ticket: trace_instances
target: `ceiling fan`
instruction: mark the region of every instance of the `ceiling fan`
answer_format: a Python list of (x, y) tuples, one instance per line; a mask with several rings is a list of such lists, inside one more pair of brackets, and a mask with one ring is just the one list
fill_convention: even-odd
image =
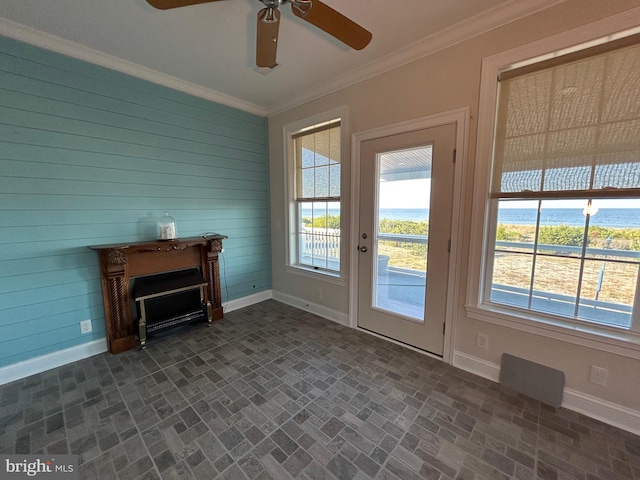
[[(294, 14), (326, 32), (356, 50), (361, 50), (370, 43), (372, 37), (371, 33), (353, 21), (319, 0), (259, 0), (266, 6), (258, 12), (257, 23), (257, 33), (256, 66), (261, 67), (273, 68), (277, 65), (276, 56), (280, 16), (278, 8), (282, 5), (290, 3)], [(220, 0), (145, 0), (153, 7), (164, 10), (198, 4), (214, 2)]]

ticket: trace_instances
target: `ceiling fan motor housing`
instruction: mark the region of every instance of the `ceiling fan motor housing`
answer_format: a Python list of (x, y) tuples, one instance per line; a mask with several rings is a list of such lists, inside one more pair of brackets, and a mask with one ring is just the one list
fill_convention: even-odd
[(260, 0), (266, 7), (271, 8), (277, 8), (281, 5), (288, 2), (286, 1), (288, 0)]
[(303, 13), (311, 7), (312, 0), (260, 0), (266, 7), (271, 8), (277, 8), (282, 5), (289, 3), (291, 3), (294, 8), (296, 8)]

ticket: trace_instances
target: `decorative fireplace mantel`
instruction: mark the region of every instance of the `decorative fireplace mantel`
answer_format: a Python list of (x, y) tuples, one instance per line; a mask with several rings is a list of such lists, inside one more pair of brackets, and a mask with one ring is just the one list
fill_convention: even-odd
[(195, 267), (200, 269), (207, 283), (205, 290), (205, 301), (211, 304), (212, 321), (224, 318), (221, 299), (218, 255), (222, 250), (222, 241), (227, 236), (215, 234), (207, 237), (195, 237), (163, 241), (156, 241), (90, 246), (89, 248), (99, 251), (101, 279), (108, 344), (110, 353), (119, 353), (136, 347), (136, 321), (133, 317), (130, 284), (132, 278), (142, 276)]

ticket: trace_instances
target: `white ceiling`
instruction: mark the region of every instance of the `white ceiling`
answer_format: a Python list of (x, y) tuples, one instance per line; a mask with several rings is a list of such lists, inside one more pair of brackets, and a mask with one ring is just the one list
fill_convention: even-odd
[(554, 0), (322, 0), (327, 4), (361, 25), (373, 34), (373, 41), (363, 50), (355, 51), (308, 23), (294, 16), (289, 5), (283, 5), (277, 58), (278, 66), (264, 75), (255, 66), (256, 14), (264, 5), (257, 0), (226, 0), (162, 11), (152, 7), (144, 0), (0, 0), (0, 34), (22, 40), (258, 114), (272, 114), (411, 61), (444, 47), (562, 1)]

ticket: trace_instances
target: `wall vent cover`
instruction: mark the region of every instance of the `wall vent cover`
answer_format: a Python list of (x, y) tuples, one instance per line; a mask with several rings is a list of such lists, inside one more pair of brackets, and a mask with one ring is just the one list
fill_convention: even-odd
[(562, 371), (505, 353), (502, 356), (499, 383), (504, 386), (541, 402), (557, 408), (561, 406), (564, 386), (565, 382), (565, 375)]

